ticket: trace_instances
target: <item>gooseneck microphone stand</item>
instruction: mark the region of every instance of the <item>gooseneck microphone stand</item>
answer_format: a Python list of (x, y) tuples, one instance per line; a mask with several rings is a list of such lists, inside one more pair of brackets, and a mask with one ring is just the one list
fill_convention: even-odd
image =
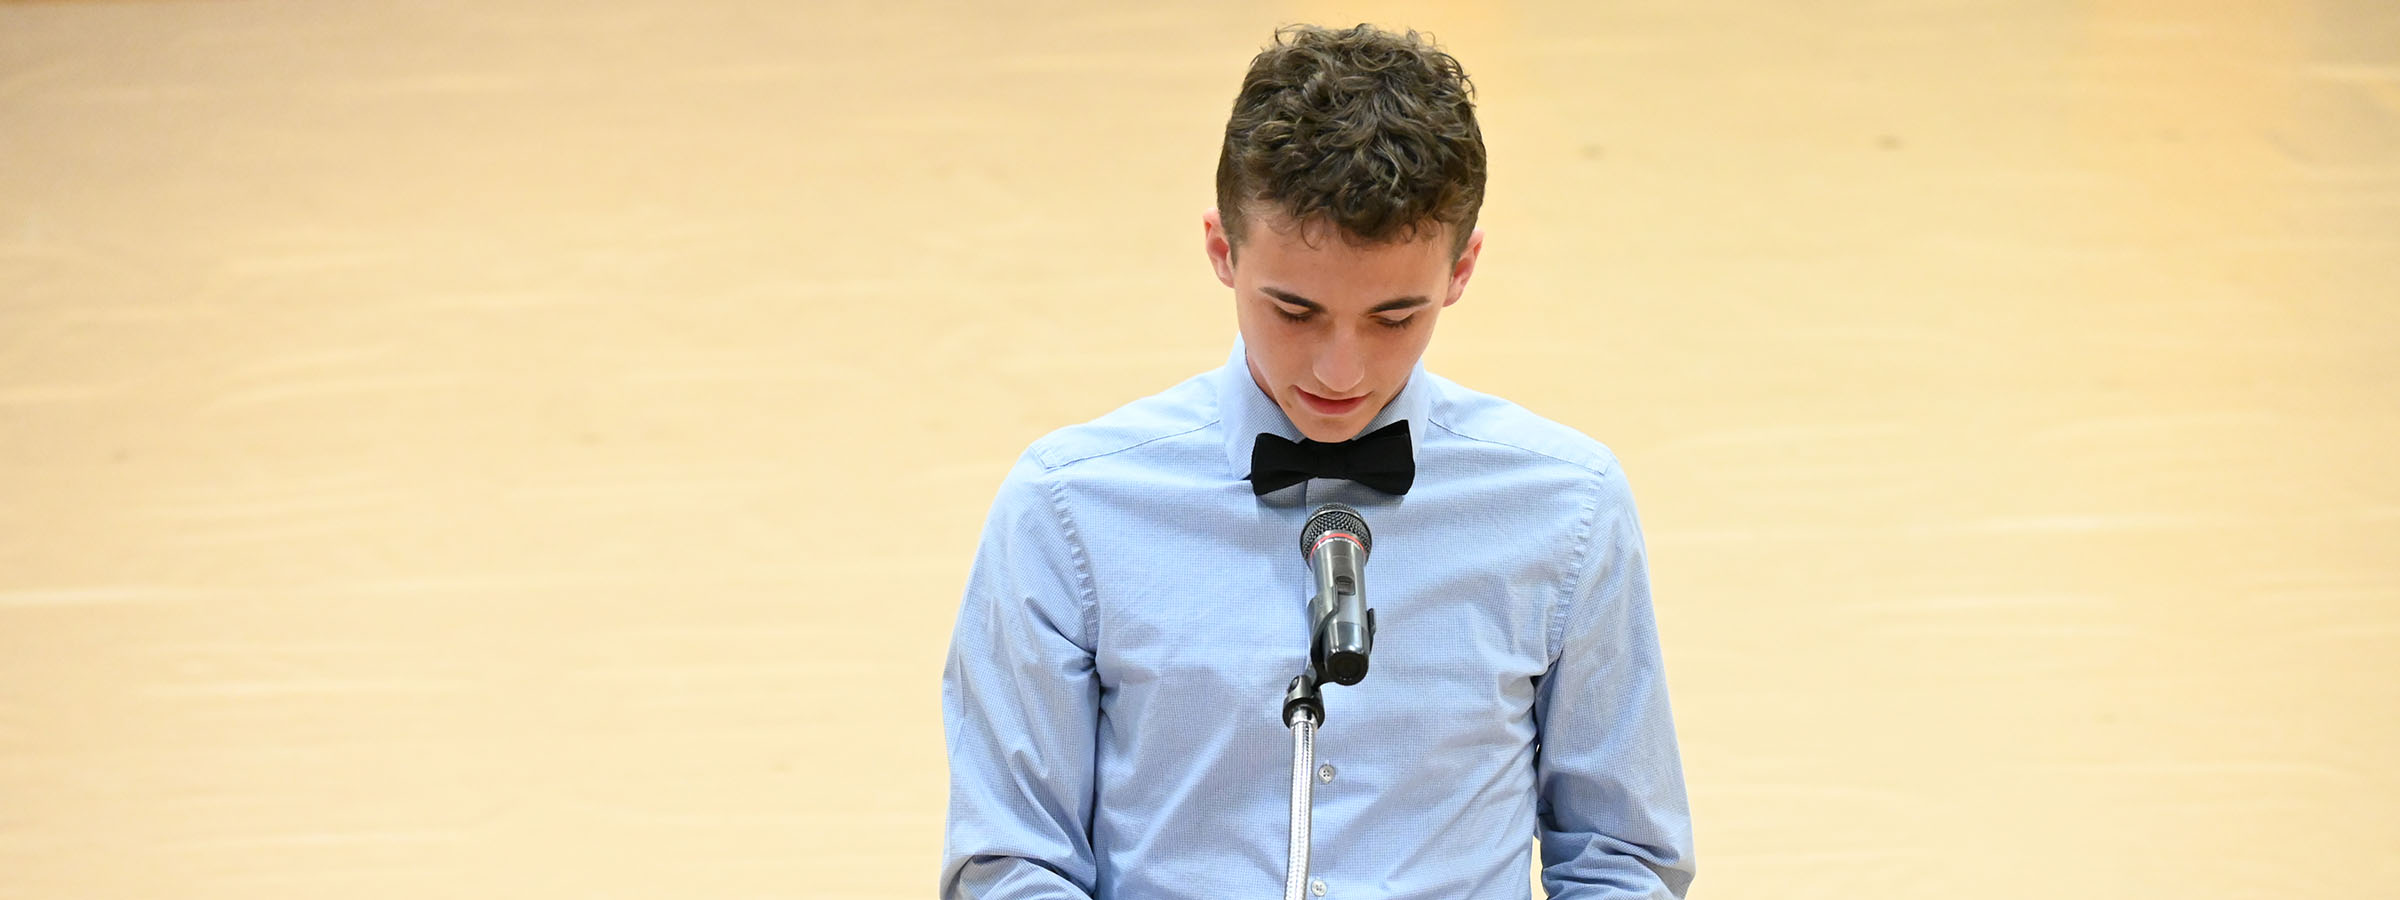
[(1307, 605), (1311, 638), (1310, 654), (1302, 672), (1288, 687), (1281, 714), (1293, 737), (1290, 833), (1285, 900), (1305, 900), (1310, 864), (1315, 732), (1326, 720), (1320, 689), (1320, 672), (1327, 673), (1336, 684), (1355, 685), (1366, 676), (1375, 627), (1373, 612), (1364, 607), (1363, 568), (1372, 538), (1357, 511), (1343, 504), (1326, 504), (1311, 515), (1302, 533), (1302, 550), (1312, 570), (1316, 591)]

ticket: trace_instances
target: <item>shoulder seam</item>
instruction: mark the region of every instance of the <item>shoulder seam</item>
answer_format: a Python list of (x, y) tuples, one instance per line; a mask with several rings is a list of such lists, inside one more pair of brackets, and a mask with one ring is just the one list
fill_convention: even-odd
[[(1056, 519), (1073, 565), (1081, 610), (1083, 644), (1087, 651), (1097, 653), (1098, 620), (1096, 587), (1092, 578), (1088, 555), (1078, 529), (1065, 501), (1063, 486), (1054, 478), (1044, 478), (1042, 486)], [(1052, 474), (1046, 468), (1045, 475)]]
[(1462, 439), (1499, 446), (1506, 447), (1549, 459), (1587, 471), (1603, 477), (1612, 474), (1612, 468), (1604, 466), (1597, 467), (1585, 462), (1569, 459), (1550, 453), (1523, 446), (1520, 444), (1467, 434), (1446, 423), (1428, 416), (1428, 423)]
[(1588, 497), (1572, 554), (1574, 563), (1563, 579), (1561, 596), (1547, 634), (1548, 663), (1555, 664), (1563, 652), (1564, 629), (1581, 587), (1592, 576), (1591, 567), (1598, 514), (1605, 491), (1603, 485), (1594, 483)]
[(1159, 441), (1181, 436), (1205, 429), (1221, 422), (1223, 418), (1217, 417), (1183, 430), (1158, 435), (1116, 448), (1066, 459), (1055, 463), (1043, 461), (1044, 472), (1051, 472), (1080, 462), (1125, 452)]

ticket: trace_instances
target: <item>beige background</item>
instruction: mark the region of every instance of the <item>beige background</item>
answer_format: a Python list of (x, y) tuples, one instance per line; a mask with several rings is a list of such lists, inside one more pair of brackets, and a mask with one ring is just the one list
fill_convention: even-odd
[(2400, 8), (2390, 3), (1691, 3), (1034, 5), (449, 3), (47, 3), (0, 5), (0, 898), (923, 897), (933, 892), (945, 795), (937, 677), (982, 511), (1025, 443), (1218, 363), (1233, 326), (1198, 241), (1219, 132), (1242, 66), (1281, 21), (1380, 22), (1432, 29), (1476, 76), (1493, 163), (1483, 269), (1438, 336), (1429, 364), (1611, 443), (1640, 495), (1698, 834), (1701, 896), (1773, 898), (2394, 897), (2400, 877)]

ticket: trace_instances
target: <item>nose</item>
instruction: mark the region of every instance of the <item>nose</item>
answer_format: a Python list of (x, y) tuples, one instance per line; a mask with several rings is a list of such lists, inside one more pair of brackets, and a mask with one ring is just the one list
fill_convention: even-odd
[(1348, 395), (1363, 382), (1366, 369), (1363, 344), (1349, 329), (1335, 328), (1333, 334), (1317, 353), (1312, 370), (1321, 385), (1338, 395)]

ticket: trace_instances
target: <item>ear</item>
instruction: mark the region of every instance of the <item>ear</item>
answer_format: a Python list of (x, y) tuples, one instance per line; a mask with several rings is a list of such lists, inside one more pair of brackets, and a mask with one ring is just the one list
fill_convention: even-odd
[(1472, 231), (1466, 245), (1453, 265), (1447, 294), (1442, 306), (1448, 306), (1457, 302), (1462, 296), (1467, 284), (1474, 272), (1485, 237), (1484, 229), (1478, 227)]
[(1229, 288), (1235, 286), (1230, 238), (1225, 230), (1219, 210), (1211, 208), (1203, 212), (1202, 221), (1204, 228), (1204, 248), (1211, 265), (1220, 281)]

